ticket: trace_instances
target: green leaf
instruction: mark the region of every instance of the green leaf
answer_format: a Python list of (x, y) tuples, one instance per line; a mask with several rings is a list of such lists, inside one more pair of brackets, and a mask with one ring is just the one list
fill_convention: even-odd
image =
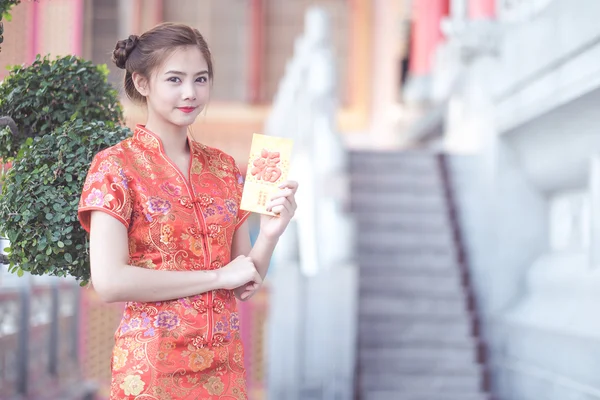
[(24, 275), (24, 271), (20, 268), (19, 269), (18, 267), (17, 272), (18, 277), (22, 277)]
[(108, 77), (110, 71), (109, 70), (106, 64), (101, 64), (97, 66), (97, 68), (98, 72), (104, 76), (104, 77)]
[(103, 70), (84, 60), (71, 56), (51, 59), (47, 56), (38, 56), (31, 66), (14, 66), (0, 85), (0, 114), (13, 116), (23, 135), (14, 136), (5, 129), (0, 131), (0, 158), (13, 160), (13, 167), (0, 175), (3, 182), (0, 200), (0, 231), (11, 241), (10, 270), (16, 273), (19, 269), (37, 275), (49, 274), (59, 276), (71, 275), (84, 282), (90, 280), (88, 235), (77, 222), (77, 207), (89, 166), (95, 154), (131, 135), (129, 129), (119, 126), (122, 116), (117, 94), (103, 76)]

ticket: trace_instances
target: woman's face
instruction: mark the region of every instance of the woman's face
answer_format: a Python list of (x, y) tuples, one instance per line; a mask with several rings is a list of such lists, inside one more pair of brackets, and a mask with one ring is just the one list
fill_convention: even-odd
[(185, 46), (177, 49), (157, 68), (152, 72), (149, 83), (145, 88), (145, 93), (141, 92), (146, 98), (149, 116), (157, 117), (167, 123), (180, 127), (186, 127), (192, 124), (208, 102), (210, 93), (210, 83), (207, 63), (199, 49), (195, 46)]

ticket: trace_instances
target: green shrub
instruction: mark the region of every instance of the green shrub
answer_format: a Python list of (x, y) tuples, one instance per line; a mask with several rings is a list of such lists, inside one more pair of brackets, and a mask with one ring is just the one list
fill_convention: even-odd
[(86, 232), (81, 228), (77, 218), (77, 207), (87, 172), (94, 155), (98, 152), (130, 136), (130, 130), (110, 122), (94, 121), (89, 123), (79, 119), (66, 123), (49, 133), (35, 138), (29, 138), (6, 175), (0, 199), (0, 228), (11, 244), (8, 250), (9, 270), (20, 275), (26, 270), (36, 275), (48, 274), (58, 276), (71, 275), (85, 282), (90, 279), (88, 241)]
[(113, 89), (107, 81), (108, 70), (105, 65), (98, 66), (74, 56), (59, 57), (53, 60), (48, 56), (41, 58), (39, 55), (31, 66), (15, 66), (10, 69), (10, 73), (0, 85), (0, 117), (8, 116), (13, 119), (17, 127), (17, 132), (12, 135), (9, 129), (3, 129), (0, 133), (0, 158), (6, 160), (15, 156), (26, 139), (47, 134), (59, 127), (74, 116), (85, 121), (96, 120), (118, 122), (122, 120), (122, 109), (119, 103), (117, 91)]

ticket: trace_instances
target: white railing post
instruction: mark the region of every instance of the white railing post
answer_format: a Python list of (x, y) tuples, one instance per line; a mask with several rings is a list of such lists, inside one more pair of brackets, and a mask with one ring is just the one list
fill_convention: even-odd
[[(352, 252), (352, 222), (345, 212), (344, 202), (347, 198), (347, 152), (336, 128), (337, 105), (337, 79), (334, 51), (328, 15), (322, 8), (312, 7), (306, 12), (305, 31), (295, 42), (293, 56), (287, 65), (265, 127), (265, 134), (292, 138), (294, 142), (290, 178), (300, 181), (300, 188), (295, 197), (299, 206), (292, 226), (281, 239), (285, 246), (278, 246), (274, 259), (274, 272), (270, 281), (274, 287), (270, 321), (269, 368), (273, 375), (269, 377), (269, 398), (280, 398), (283, 392), (289, 400), (304, 398), (309, 394), (313, 399), (352, 398), (355, 325), (355, 270), (351, 268)], [(281, 354), (291, 354), (292, 368), (286, 367), (286, 358)], [(286, 304), (293, 309), (283, 310), (279, 304)], [(277, 265), (277, 261), (284, 261), (287, 265)], [(274, 334), (287, 340), (275, 338)], [(340, 332), (340, 325), (346, 328)], [(294, 376), (291, 370), (299, 372)]]
[(596, 155), (592, 157), (590, 168), (589, 181), (589, 194), (590, 220), (590, 230), (591, 230), (589, 246), (590, 258), (590, 262), (593, 267), (600, 266), (600, 155)]

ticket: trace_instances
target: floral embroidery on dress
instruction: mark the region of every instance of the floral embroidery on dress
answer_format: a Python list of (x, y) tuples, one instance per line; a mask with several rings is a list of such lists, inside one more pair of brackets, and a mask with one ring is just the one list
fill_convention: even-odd
[(156, 214), (161, 214), (165, 215), (171, 210), (171, 206), (170, 202), (161, 198), (157, 197), (150, 197), (147, 203), (148, 209), (151, 213)]
[(104, 206), (112, 200), (112, 195), (106, 195), (106, 186), (103, 186), (103, 190), (93, 189), (86, 199), (85, 202), (87, 206), (93, 206), (100, 207)]
[(182, 353), (183, 356), (188, 355), (189, 359), (189, 366), (193, 372), (197, 372), (202, 371), (210, 367), (213, 363), (214, 353), (205, 347), (202, 347), (197, 349), (193, 349), (193, 351), (187, 352)]
[(158, 328), (163, 328), (169, 331), (174, 330), (179, 324), (179, 319), (175, 313), (168, 311), (161, 311), (158, 315), (153, 325)]
[(125, 395), (137, 395), (141, 394), (143, 390), (145, 385), (140, 376), (138, 375), (130, 375), (124, 378), (124, 382), (120, 386), (123, 390)]
[(221, 379), (215, 376), (211, 376), (208, 380), (208, 381), (204, 386), (207, 390), (209, 394), (214, 395), (221, 395), (223, 392), (225, 387)]
[[(97, 154), (90, 167), (79, 204), (79, 218), (83, 227), (89, 231), (90, 213), (95, 210), (106, 212), (121, 221), (128, 228), (130, 264), (142, 268), (172, 270), (219, 269), (231, 261), (231, 242), (235, 231), (249, 214), (239, 209), (243, 184), (243, 178), (232, 157), (216, 149), (190, 141), (191, 164), (189, 177), (185, 180), (168, 159), (157, 136), (138, 125), (132, 137)], [(246, 399), (243, 358), (236, 301), (230, 290), (219, 290), (186, 298), (154, 303), (127, 302), (117, 334), (112, 359), (111, 399), (124, 399), (134, 395), (143, 398), (170, 399), (207, 398), (218, 395), (227, 398)]]
[(163, 191), (169, 195), (174, 197), (179, 196), (181, 196), (182, 190), (181, 186), (173, 184), (172, 182), (164, 182), (160, 187)]

